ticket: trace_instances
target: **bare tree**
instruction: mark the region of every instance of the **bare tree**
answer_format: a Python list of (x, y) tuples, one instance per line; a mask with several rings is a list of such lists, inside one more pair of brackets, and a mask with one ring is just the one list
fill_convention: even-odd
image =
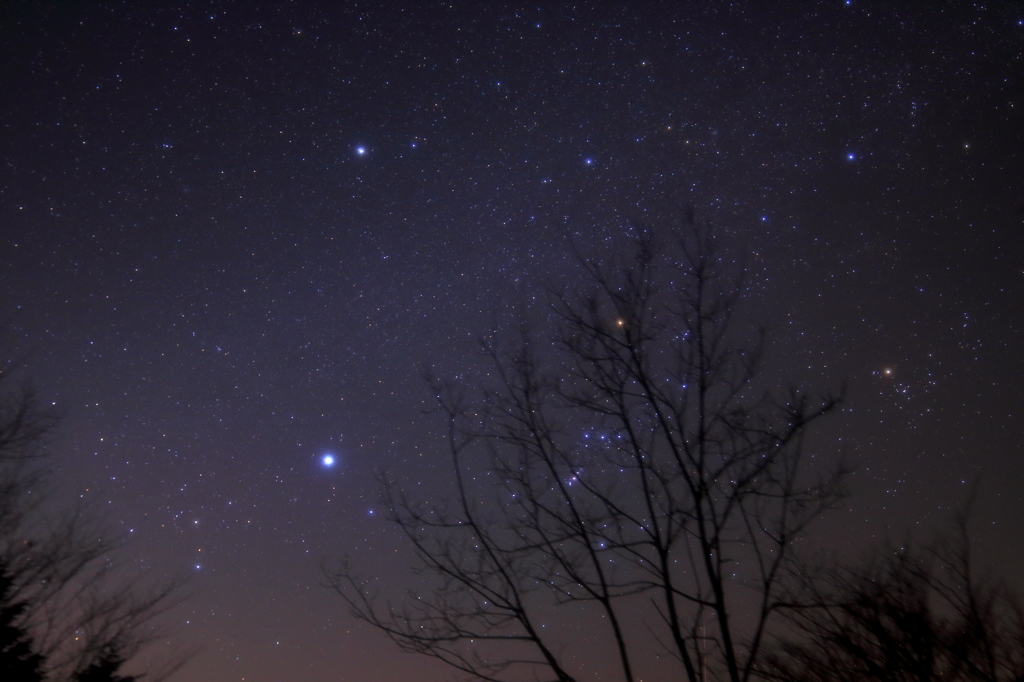
[[(123, 540), (81, 507), (62, 511), (47, 492), (48, 441), (59, 415), (43, 406), (26, 384), (16, 381), (16, 363), (0, 364), (0, 564), (4, 587), (0, 608), (9, 609), (11, 633), (20, 633), (18, 656), (32, 658), (44, 680), (72, 680), (88, 672), (94, 680), (107, 671), (112, 678), (118, 667), (164, 633), (154, 626), (156, 619), (175, 602), (181, 579), (152, 581), (128, 571), (119, 557), (123, 555)], [(165, 673), (179, 665), (180, 661), (167, 662)]]
[(455, 494), (443, 503), (428, 504), (408, 497), (397, 482), (385, 476), (385, 499), (391, 518), (412, 543), (424, 586), (396, 603), (385, 598), (347, 563), (328, 574), (354, 615), (387, 633), (403, 650), (433, 656), (475, 679), (499, 681), (522, 679), (576, 680), (587, 671), (565, 654), (574, 644), (570, 632), (555, 625), (559, 610), (572, 605), (589, 610), (588, 632), (602, 632), (617, 656), (620, 679), (633, 682), (656, 656), (687, 680), (722, 679), (738, 682), (752, 679), (781, 597), (794, 542), (841, 494), (842, 467), (807, 468), (804, 443), (808, 427), (839, 404), (837, 395), (815, 399), (795, 389), (776, 400), (758, 384), (763, 333), (744, 344), (733, 322), (744, 287), (740, 278), (730, 278), (711, 232), (691, 221), (662, 238), (642, 228), (632, 231), (627, 257), (582, 261), (586, 285), (554, 295), (550, 312), (538, 313), (539, 326), (554, 318), (557, 329), (547, 336), (521, 329), (513, 342), (484, 341), (492, 370), (478, 390), (446, 382), (432, 382), (447, 424)]
[(888, 544), (861, 562), (835, 567), (808, 581), (797, 600), (785, 612), (793, 627), (766, 659), (762, 671), (765, 679), (793, 682), (844, 682), (848, 681), (909, 682), (1024, 682), (1024, 609), (1017, 595), (994, 579), (979, 576), (973, 562), (965, 514), (957, 518), (956, 533), (927, 547), (907, 542), (898, 548)]

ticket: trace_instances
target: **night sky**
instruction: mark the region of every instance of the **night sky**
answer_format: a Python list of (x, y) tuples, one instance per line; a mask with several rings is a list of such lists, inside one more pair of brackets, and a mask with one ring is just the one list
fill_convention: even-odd
[(770, 325), (771, 380), (820, 387), (850, 384), (845, 410), (827, 422), (821, 442), (841, 446), (856, 468), (850, 500), (824, 521), (834, 544), (851, 553), (884, 536), (931, 532), (976, 488), (975, 530), (979, 546), (1018, 584), (1024, 584), (1024, 84), (1024, 3), (898, 3), (831, 0), (819, 2), (470, 3), (314, 2), (3, 2), (0, 11), (0, 313), (39, 393), (66, 415), (53, 447), (61, 496), (89, 501), (132, 538), (131, 561), (160, 576), (187, 570), (195, 596), (169, 615), (180, 643), (203, 647), (175, 681), (435, 680), (447, 674), (348, 618), (340, 598), (321, 587), (320, 564), (347, 554), (400, 590), (401, 546), (381, 518), (374, 475), (384, 465), (426, 495), (447, 480), (443, 419), (423, 412), (432, 402), (422, 370), (473, 377), (477, 335), (505, 323), (546, 284), (570, 283), (579, 273), (569, 242), (595, 244), (635, 223), (669, 227), (691, 206), (747, 259), (746, 317)]

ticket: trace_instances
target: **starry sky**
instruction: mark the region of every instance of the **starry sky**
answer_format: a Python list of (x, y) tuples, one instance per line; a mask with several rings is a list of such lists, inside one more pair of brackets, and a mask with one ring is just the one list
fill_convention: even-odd
[(158, 575), (187, 570), (195, 596), (169, 615), (180, 642), (203, 646), (176, 681), (443, 680), (445, 671), (395, 651), (385, 639), (348, 618), (339, 598), (321, 587), (320, 564), (349, 553), (387, 584), (402, 548), (381, 518), (374, 475), (384, 465), (424, 492), (446, 481), (443, 423), (433, 415), (422, 369), (473, 376), (477, 335), (506, 323), (534, 292), (578, 275), (569, 240), (596, 243), (634, 223), (669, 226), (690, 206), (747, 257), (747, 317), (770, 325), (770, 376), (779, 383), (851, 387), (844, 411), (827, 422), (824, 436), (855, 463), (851, 497), (825, 521), (842, 549), (854, 550), (884, 536), (934, 527), (975, 488), (977, 542), (1017, 585), (1024, 580), (1024, 233), (1024, 3), (895, 3), (846, 0), (755, 2), (510, 3), (14, 1), (0, 6), (0, 314), (39, 392), (66, 415), (53, 447), (60, 495), (89, 502), (132, 539), (131, 562)]

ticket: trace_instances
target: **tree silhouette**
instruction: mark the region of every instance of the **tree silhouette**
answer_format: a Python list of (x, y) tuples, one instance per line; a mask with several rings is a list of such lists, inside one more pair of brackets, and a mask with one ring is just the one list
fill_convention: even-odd
[[(144, 576), (126, 577), (116, 557), (123, 548), (121, 540), (82, 508), (55, 513), (53, 500), (46, 496), (48, 440), (59, 416), (43, 406), (28, 386), (15, 380), (16, 363), (0, 363), (0, 600), (0, 655), (10, 674), (1, 679), (89, 680), (133, 680), (115, 675), (121, 664), (161, 634), (154, 626), (154, 620), (170, 606), (181, 580), (149, 582)], [(167, 673), (182, 662), (167, 662)], [(23, 678), (15, 676), (15, 666), (21, 666)]]
[(448, 422), (448, 445), (455, 486), (451, 499), (432, 505), (408, 496), (397, 481), (384, 476), (384, 497), (391, 519), (411, 542), (424, 587), (398, 602), (383, 597), (346, 562), (328, 575), (354, 615), (387, 633), (402, 649), (434, 657), (475, 679), (499, 681), (531, 677), (569, 682), (584, 672), (567, 651), (580, 643), (552, 621), (568, 606), (591, 614), (587, 636), (604, 637), (619, 662), (616, 678), (632, 682), (651, 666), (653, 640), (661, 667), (674, 660), (675, 675), (694, 682), (712, 677), (742, 682), (752, 678), (783, 594), (795, 539), (841, 495), (842, 467), (807, 470), (804, 443), (808, 428), (838, 405), (838, 396), (812, 397), (793, 388), (773, 399), (759, 376), (763, 333), (740, 337), (734, 319), (744, 288), (740, 278), (730, 277), (712, 232), (690, 220), (663, 238), (648, 230), (634, 229), (625, 257), (581, 261), (587, 284), (553, 295), (551, 308), (530, 321), (540, 328), (552, 317), (557, 328), (545, 336), (522, 325), (513, 341), (486, 339), (482, 348), (490, 358), (489, 380), (475, 387), (433, 380), (438, 403)]
[(134, 676), (122, 676), (117, 673), (125, 661), (114, 648), (110, 648), (101, 652), (100, 656), (85, 669), (75, 675), (75, 682), (136, 682), (138, 678)]
[(41, 670), (42, 656), (33, 650), (31, 638), (19, 624), (19, 618), (25, 611), (25, 604), (13, 600), (14, 585), (8, 573), (5, 561), (0, 561), (0, 679), (11, 682), (41, 682), (43, 678)]
[(979, 578), (973, 564), (965, 516), (958, 517), (956, 535), (927, 547), (906, 543), (901, 547), (885, 546), (864, 561), (835, 567), (805, 584), (797, 600), (786, 612), (792, 627), (765, 662), (762, 672), (766, 679), (793, 682), (931, 682), (1024, 682), (1024, 610), (1018, 597), (1005, 586), (991, 579)]

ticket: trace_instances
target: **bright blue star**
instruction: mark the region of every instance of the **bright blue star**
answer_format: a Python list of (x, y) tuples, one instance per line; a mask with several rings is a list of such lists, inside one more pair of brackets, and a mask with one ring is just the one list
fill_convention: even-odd
[(335, 466), (336, 460), (334, 456), (330, 454), (326, 454), (321, 457), (321, 462), (324, 467), (329, 468)]
[(856, 155), (853, 153), (848, 153), (847, 155), (847, 159), (851, 161), (855, 160), (856, 159)]
[(357, 155), (362, 156), (366, 154), (366, 148), (362, 146), (360, 146), (355, 149)]

